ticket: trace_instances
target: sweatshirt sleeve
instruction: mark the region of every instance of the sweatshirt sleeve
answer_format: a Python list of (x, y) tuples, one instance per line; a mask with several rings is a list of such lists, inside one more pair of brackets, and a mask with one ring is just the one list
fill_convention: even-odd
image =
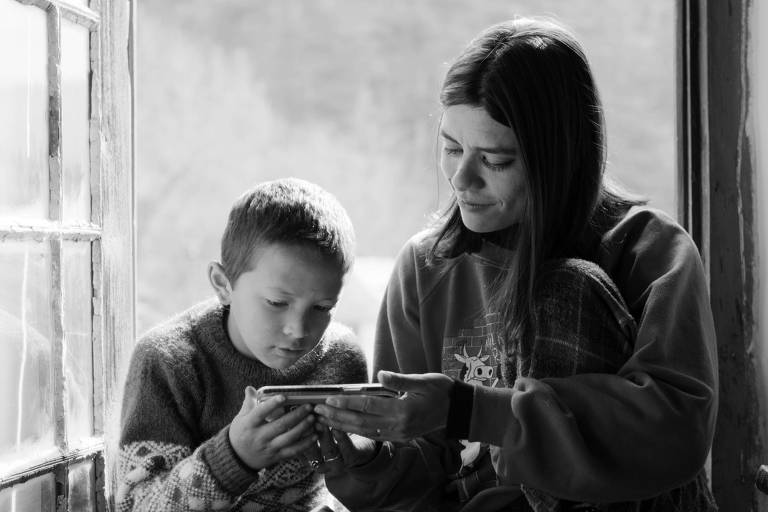
[[(326, 484), (330, 492), (350, 510), (361, 511), (387, 510), (408, 511), (420, 511), (441, 510), (440, 505), (449, 474), (458, 470), (460, 463), (456, 441), (447, 439), (442, 431), (406, 443), (383, 443), (375, 459), (367, 464), (333, 477), (326, 477)], [(383, 299), (377, 322), (374, 356), (374, 380), (379, 369), (407, 372), (425, 371), (427, 367), (421, 342), (417, 287), (414, 269), (414, 251), (409, 243), (400, 253)], [(393, 334), (400, 340), (411, 340), (411, 343), (393, 343)]]
[(633, 353), (617, 374), (585, 374), (564, 378), (518, 378), (511, 389), (475, 387), (469, 441), (486, 441), (498, 447), (495, 463), (501, 482), (520, 482), (565, 499), (602, 502), (634, 500), (650, 497), (688, 482), (701, 470), (711, 444), (717, 407), (717, 373), (715, 333), (705, 276), (697, 249), (686, 233), (670, 220), (647, 211), (617, 226), (604, 240), (603, 264), (617, 283), (639, 325)]
[(419, 512), (440, 511), (449, 467), (457, 462), (449, 460), (451, 451), (446, 445), (452, 442), (439, 432), (415, 439), (407, 444), (382, 443), (380, 450), (374, 460), (363, 466), (357, 467), (335, 476), (326, 476), (326, 484), (330, 492), (346, 507), (357, 512), (378, 511), (385, 510), (403, 512)]
[(174, 377), (176, 371), (184, 367), (184, 359), (177, 360), (171, 365), (166, 352), (153, 344), (140, 342), (133, 354), (125, 386), (121, 424), (121, 435), (118, 458), (118, 486), (116, 501), (118, 510), (171, 511), (201, 510), (205, 509), (226, 510), (253, 484), (266, 484), (266, 475), (252, 470), (243, 464), (236, 455), (229, 442), (227, 427), (211, 438), (196, 446), (192, 409), (180, 405), (195, 403), (187, 394), (192, 393), (193, 384), (179, 385)]

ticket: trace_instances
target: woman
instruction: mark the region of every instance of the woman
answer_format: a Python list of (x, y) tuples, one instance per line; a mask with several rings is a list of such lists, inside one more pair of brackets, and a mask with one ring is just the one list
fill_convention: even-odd
[(442, 89), (441, 167), (454, 192), (452, 205), (436, 225), (411, 239), (399, 255), (379, 316), (374, 360), (379, 382), (406, 393), (400, 400), (337, 398), (315, 408), (323, 424), (335, 430), (321, 444), (328, 460), (340, 452), (342, 463), (330, 464), (326, 478), (329, 489), (351, 510), (678, 510), (695, 511), (716, 510), (702, 470), (715, 427), (717, 379), (714, 330), (705, 277), (698, 251), (686, 232), (669, 217), (615, 191), (604, 179), (604, 118), (593, 78), (583, 50), (572, 34), (551, 20), (518, 19), (490, 27), (473, 40), (448, 70)]

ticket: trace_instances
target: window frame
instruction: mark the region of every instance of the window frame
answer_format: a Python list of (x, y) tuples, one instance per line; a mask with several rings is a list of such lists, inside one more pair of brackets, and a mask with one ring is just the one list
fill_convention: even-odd
[(749, 61), (751, 43), (749, 29), (752, 0), (677, 0), (677, 87), (678, 173), (680, 218), (701, 251), (709, 284), (718, 348), (719, 383), (718, 396), (719, 406), (711, 455), (711, 477), (713, 493), (721, 510), (759, 511), (764, 499), (754, 485), (756, 469), (768, 460), (768, 437), (764, 418), (768, 417), (765, 392), (760, 375), (759, 346), (766, 346), (759, 334), (759, 268), (757, 264), (759, 243), (755, 154), (755, 126), (749, 115), (751, 79)]
[[(0, 225), (0, 241), (31, 241), (51, 246), (51, 313), (53, 325), (52, 353), (54, 438), (55, 449), (29, 457), (16, 472), (0, 475), (0, 491), (48, 473), (55, 475), (57, 511), (68, 508), (68, 467), (90, 459), (94, 464), (94, 485), (96, 510), (109, 510), (108, 499), (114, 494), (114, 458), (116, 447), (112, 446), (120, 378), (134, 339), (135, 262), (134, 231), (134, 71), (133, 60), (135, 1), (111, 2), (107, 0), (91, 0), (88, 8), (59, 0), (7, 0), (43, 10), (47, 16), (48, 52), (48, 134), (49, 212), (47, 220), (20, 223), (3, 221)], [(62, 245), (69, 240), (91, 244), (91, 337), (93, 368), (93, 437), (85, 442), (70, 446), (67, 439), (63, 348)], [(91, 222), (82, 224), (62, 224), (63, 179), (62, 138), (61, 26), (63, 19), (89, 29), (90, 92), (89, 115)]]

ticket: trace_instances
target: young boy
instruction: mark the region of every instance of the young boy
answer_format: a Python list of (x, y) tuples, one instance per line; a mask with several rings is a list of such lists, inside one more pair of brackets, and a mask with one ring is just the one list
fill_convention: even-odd
[(234, 204), (221, 242), (221, 262), (210, 263), (207, 274), (218, 298), (197, 305), (148, 332), (139, 341), (132, 356), (122, 405), (117, 510), (166, 511), (207, 510), (310, 510), (328, 497), (321, 476), (308, 464), (306, 455), (317, 449), (311, 408), (307, 405), (283, 414), (282, 396), (257, 404), (254, 389), (267, 385), (351, 383), (368, 381), (365, 357), (348, 329), (330, 320), (353, 256), (354, 234), (349, 217), (334, 197), (319, 187), (295, 178), (262, 183), (244, 194)]

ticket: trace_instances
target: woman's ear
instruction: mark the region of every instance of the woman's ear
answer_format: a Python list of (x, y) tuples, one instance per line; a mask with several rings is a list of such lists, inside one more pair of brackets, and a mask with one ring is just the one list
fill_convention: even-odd
[(220, 262), (209, 262), (208, 269), (208, 278), (221, 304), (225, 305), (229, 305), (231, 301), (232, 288), (224, 270)]

